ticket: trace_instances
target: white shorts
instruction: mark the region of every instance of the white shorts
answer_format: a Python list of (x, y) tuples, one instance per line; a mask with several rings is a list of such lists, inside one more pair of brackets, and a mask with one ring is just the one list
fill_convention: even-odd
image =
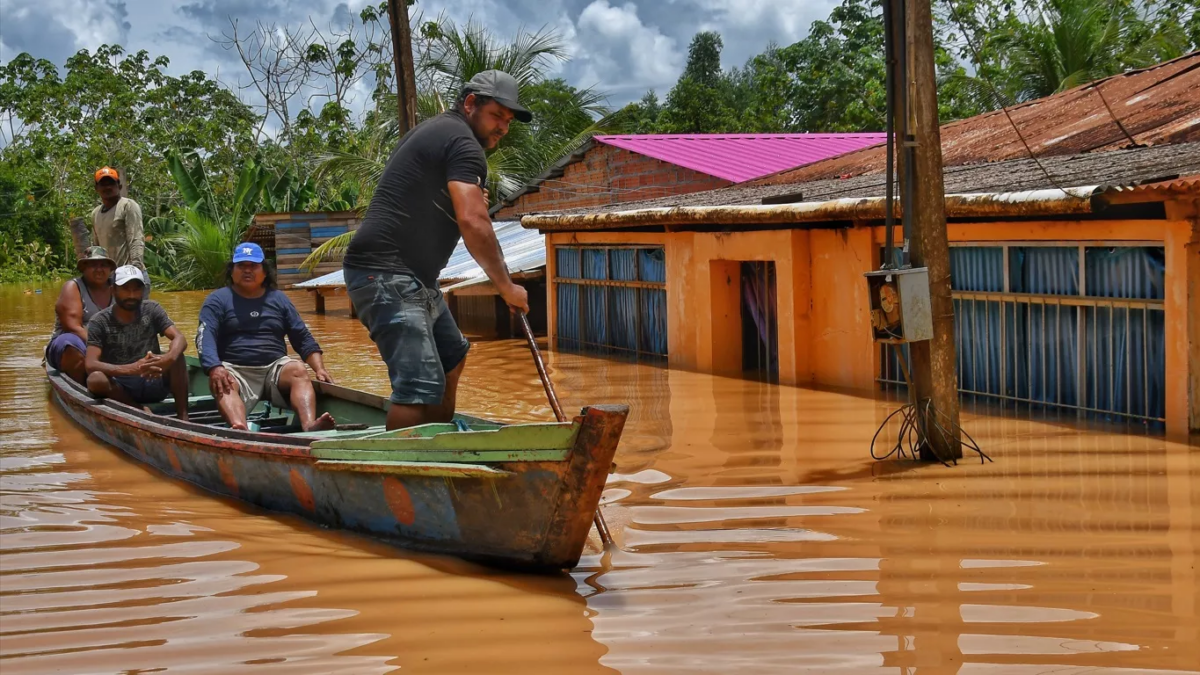
[(290, 357), (285, 356), (269, 364), (262, 366), (237, 365), (222, 361), (222, 365), (238, 382), (240, 395), (248, 414), (260, 400), (267, 399), (274, 406), (280, 408), (290, 408), (290, 403), (279, 389), (278, 381), (283, 368), (295, 360)]

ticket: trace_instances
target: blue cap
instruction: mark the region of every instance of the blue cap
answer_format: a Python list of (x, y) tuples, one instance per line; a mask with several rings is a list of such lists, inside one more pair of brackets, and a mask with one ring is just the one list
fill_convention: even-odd
[(243, 242), (236, 246), (233, 254), (232, 263), (249, 262), (262, 263), (264, 259), (264, 254), (261, 248), (258, 244), (251, 242)]

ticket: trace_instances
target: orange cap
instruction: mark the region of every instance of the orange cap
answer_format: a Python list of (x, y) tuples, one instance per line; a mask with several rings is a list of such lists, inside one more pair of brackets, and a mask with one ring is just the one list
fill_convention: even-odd
[(95, 182), (98, 183), (105, 178), (111, 178), (119, 183), (120, 179), (118, 172), (115, 169), (105, 166), (95, 172)]

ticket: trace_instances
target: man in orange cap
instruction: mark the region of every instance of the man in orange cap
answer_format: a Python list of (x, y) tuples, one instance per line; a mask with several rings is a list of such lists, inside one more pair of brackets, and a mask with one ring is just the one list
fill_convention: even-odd
[(92, 213), (93, 226), (97, 244), (106, 249), (118, 266), (133, 265), (143, 272), (144, 282), (148, 283), (144, 261), (144, 236), (141, 208), (134, 200), (121, 196), (121, 177), (115, 169), (105, 166), (95, 172), (95, 188), (102, 201), (101, 205), (95, 208)]

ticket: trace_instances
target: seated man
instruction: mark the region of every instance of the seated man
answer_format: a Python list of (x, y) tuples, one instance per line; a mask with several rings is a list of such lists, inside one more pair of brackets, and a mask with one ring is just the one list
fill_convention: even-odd
[(45, 353), (47, 363), (83, 385), (86, 377), (85, 358), (87, 335), (86, 326), (93, 316), (113, 304), (111, 277), (117, 265), (102, 246), (91, 246), (76, 264), (82, 275), (63, 284), (55, 306), (56, 321), (54, 329)]
[(255, 243), (237, 244), (226, 274), (227, 286), (213, 291), (203, 303), (196, 341), (202, 367), (208, 375), (210, 388), (222, 415), (233, 429), (247, 429), (247, 415), (261, 399), (268, 398), (273, 406), (290, 408), (296, 412), (301, 427), (306, 431), (332, 429), (336, 421), (328, 412), (316, 417), (316, 395), (304, 364), (289, 357), (284, 340), (285, 334), (295, 350), (312, 369), (318, 381), (333, 383), (324, 366), (321, 349), (288, 297), (277, 288), (274, 270), (265, 267), (262, 249)]
[[(88, 344), (85, 359), (87, 389), (97, 397), (108, 397), (132, 405), (141, 405), (160, 402), (170, 393), (174, 398), (179, 420), (187, 420), (188, 381), (183, 353), (186, 347), (186, 340), (157, 302), (143, 299), (145, 284), (142, 272), (134, 266), (126, 265), (116, 269), (114, 279), (115, 304), (92, 317), (87, 327)], [(167, 354), (160, 354), (158, 335), (166, 336), (171, 342)]]

